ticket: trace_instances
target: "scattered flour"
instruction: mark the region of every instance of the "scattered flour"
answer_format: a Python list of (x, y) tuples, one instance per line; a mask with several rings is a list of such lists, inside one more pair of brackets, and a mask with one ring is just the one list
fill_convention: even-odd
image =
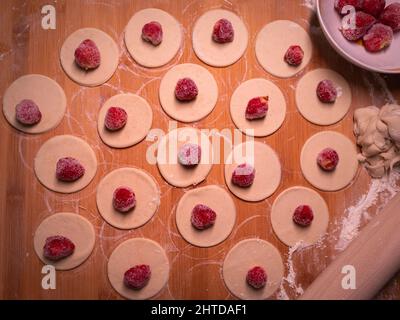
[(280, 286), (278, 294), (278, 299), (281, 300), (288, 300), (290, 299), (283, 285), (285, 281), (286, 282), (290, 288), (294, 290), (296, 296), (301, 295), (305, 292), (301, 285), (297, 285), (296, 282), (296, 273), (294, 269), (293, 256), (294, 253), (298, 250), (300, 250), (304, 248), (303, 242), (299, 240), (294, 246), (290, 247), (289, 248), (288, 252), (288, 256), (286, 264), (285, 264), (287, 268), (287, 274), (283, 279)]
[(303, 0), (302, 6), (304, 6), (310, 9), (311, 10), (315, 11), (316, 9), (316, 5), (315, 0)]
[(400, 189), (400, 187), (396, 184), (400, 177), (400, 172), (393, 171), (390, 175), (379, 179), (372, 179), (372, 181), (368, 192), (361, 197), (355, 205), (348, 208), (345, 212), (345, 216), (342, 221), (341, 226), (341, 231), (335, 249), (339, 251), (346, 249), (350, 242), (358, 235), (361, 224), (364, 220), (368, 222), (371, 218), (368, 212), (369, 209), (379, 204), (375, 211), (378, 212), (382, 207), (386, 205), (389, 200), (393, 198)]

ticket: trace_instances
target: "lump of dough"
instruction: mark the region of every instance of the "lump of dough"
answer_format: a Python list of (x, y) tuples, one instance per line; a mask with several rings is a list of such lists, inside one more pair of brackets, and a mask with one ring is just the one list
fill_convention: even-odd
[(375, 106), (371, 106), (363, 108), (357, 109), (354, 114), (354, 133), (357, 139), (357, 144), (361, 147), (361, 152), (358, 157), (359, 161), (363, 163), (365, 167), (373, 178), (380, 178), (390, 171), (400, 160), (400, 106), (393, 104), (386, 104), (380, 109)]

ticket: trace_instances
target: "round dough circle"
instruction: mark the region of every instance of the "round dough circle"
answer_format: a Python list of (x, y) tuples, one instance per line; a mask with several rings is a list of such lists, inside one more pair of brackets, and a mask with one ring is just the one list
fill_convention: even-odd
[[(117, 45), (113, 39), (107, 34), (99, 29), (91, 28), (82, 28), (84, 29), (79, 29), (68, 36), (61, 48), (60, 55), (60, 59), (62, 67), (68, 76), (74, 81), (81, 85), (88, 86), (98, 86), (108, 81), (117, 69), (119, 58), (119, 50)], [(98, 68), (92, 70), (86, 71), (78, 66), (75, 62), (74, 52), (81, 42), (87, 39), (90, 39), (94, 41), (100, 52), (101, 62)]]
[[(103, 105), (99, 112), (98, 119), (98, 132), (103, 142), (111, 147), (118, 148), (124, 148), (132, 146), (144, 139), (151, 128), (153, 116), (152, 109), (145, 99), (135, 94), (118, 94), (108, 99)], [(105, 117), (109, 108), (115, 106), (123, 108), (126, 112), (128, 116), (126, 125), (122, 129), (114, 131), (108, 130), (105, 126)]]
[[(304, 118), (313, 123), (319, 125), (328, 125), (333, 124), (341, 120), (347, 113), (351, 104), (352, 96), (350, 87), (347, 81), (339, 74), (333, 70), (325, 69), (316, 69), (303, 76), (297, 85), (295, 97), (298, 109)], [(334, 103), (324, 103), (320, 101), (316, 93), (316, 90), (319, 82), (327, 79), (333, 81), (338, 87), (338, 97)]]
[[(224, 281), (227, 287), (232, 294), (241, 299), (250, 300), (257, 300), (266, 299), (272, 295), (279, 287), (284, 274), (284, 267), (280, 253), (272, 244), (264, 240), (258, 239), (246, 239), (236, 244), (228, 253), (225, 258), (222, 269), (222, 273)], [(249, 286), (246, 281), (247, 271), (256, 266), (261, 266), (267, 272), (267, 282), (265, 287), (256, 290)]]
[[(265, 70), (275, 76), (283, 78), (291, 77), (305, 68), (311, 59), (312, 55), (312, 42), (308, 34), (300, 25), (288, 20), (277, 20), (264, 26), (258, 34), (256, 40), (255, 48), (257, 60)], [(285, 62), (284, 57), (287, 50), (292, 45), (300, 45), (304, 52), (303, 62), (298, 67), (291, 66)]]
[[(140, 11), (134, 14), (128, 23), (125, 29), (125, 44), (130, 54), (135, 61), (142, 66), (151, 68), (163, 66), (174, 58), (181, 46), (182, 42), (182, 29), (180, 23), (172, 16), (168, 13), (162, 10), (154, 8), (148, 8)], [(163, 41), (157, 46), (155, 46), (150, 43), (143, 40), (141, 36), (142, 34), (142, 29), (145, 24), (152, 21), (156, 21), (161, 24), (163, 32)]]
[[(191, 190), (184, 194), (181, 199), (180, 199), (176, 209), (176, 222), (178, 230), (184, 239), (195, 246), (204, 247), (209, 247), (214, 246), (224, 241), (230, 234), (234, 226), (236, 219), (236, 208), (233, 200), (226, 190), (216, 185), (211, 185)], [(204, 230), (198, 230), (191, 225), (191, 216), (192, 210), (197, 204), (202, 204), (206, 205), (215, 211), (217, 215), (215, 223), (212, 227)]]
[[(248, 42), (248, 32), (246, 27), (242, 20), (235, 14), (233, 12), (221, 9), (216, 9), (207, 12), (198, 18), (194, 26), (192, 36), (193, 48), (198, 58), (208, 65), (216, 67), (224, 67), (232, 64), (239, 60), (246, 50)], [(225, 44), (216, 43), (212, 38), (213, 27), (217, 21), (222, 18), (229, 20), (232, 23), (234, 31), (234, 38), (232, 42), (224, 43)]]
[[(133, 300), (141, 300), (151, 298), (162, 290), (168, 281), (169, 275), (169, 262), (166, 254), (163, 248), (156, 242), (152, 240), (144, 238), (134, 238), (121, 243), (112, 253), (109, 259), (107, 267), (109, 280), (113, 288), (124, 297)], [(134, 290), (127, 287), (123, 281), (124, 273), (134, 265), (146, 264), (150, 266), (151, 270), (151, 277), (147, 285), (143, 288), (139, 290)]]
[[(260, 78), (258, 79), (251, 79), (241, 84), (234, 92), (231, 98), (230, 105), (230, 113), (233, 121), (240, 131), (250, 136), (263, 137), (270, 135), (280, 128), (285, 118), (286, 112), (286, 101), (280, 89), (273, 82)], [(248, 102), (253, 98), (267, 95), (269, 98), (267, 115), (264, 119), (248, 120), (246, 119), (245, 114)], [(245, 131), (250, 129), (252, 131)]]
[[(49, 139), (39, 149), (34, 160), (34, 167), (35, 173), (39, 181), (47, 188), (53, 191), (64, 193), (72, 193), (80, 190), (87, 186), (91, 182), (95, 175), (97, 170), (97, 159), (93, 150), (87, 142), (77, 137), (70, 135), (60, 135)], [(73, 182), (67, 182), (59, 181), (56, 176), (56, 165), (58, 160), (63, 157), (72, 157), (78, 159), (85, 169), (85, 174), (80, 178)]]
[[(244, 143), (237, 145), (226, 159), (225, 168), (225, 181), (230, 191), (242, 200), (254, 202), (264, 200), (275, 192), (279, 185), (281, 180), (281, 165), (278, 156), (272, 148), (265, 143), (249, 141)], [(244, 188), (234, 185), (231, 180), (232, 174), (236, 167), (245, 162), (253, 165), (255, 169), (255, 178), (253, 183), (250, 187)]]
[[(315, 187), (324, 191), (336, 191), (341, 189), (351, 183), (357, 172), (358, 167), (357, 152), (356, 147), (352, 141), (342, 134), (332, 131), (323, 131), (311, 136), (305, 143), (302, 149), (300, 157), (300, 163), (302, 172), (307, 181)], [(323, 171), (318, 165), (316, 160), (319, 152), (328, 147), (335, 149), (339, 156), (339, 162), (335, 170), (330, 172)]]
[[(200, 130), (188, 127), (183, 127), (172, 131), (162, 138), (158, 146), (157, 153), (157, 164), (160, 172), (164, 179), (170, 184), (177, 187), (186, 187), (197, 184), (205, 180), (211, 170), (213, 162), (212, 153), (212, 146), (208, 137), (208, 136), (201, 132)], [(201, 158), (200, 163), (196, 166), (188, 168), (183, 166), (178, 162), (177, 156), (180, 147), (187, 143), (192, 143), (200, 145), (201, 149)]]
[[(121, 168), (111, 172), (104, 177), (99, 184), (97, 189), (96, 200), (98, 209), (103, 218), (110, 224), (115, 227), (121, 229), (131, 229), (140, 227), (149, 221), (158, 209), (160, 201), (160, 191), (157, 183), (151, 175), (142, 170), (134, 168)], [(130, 211), (126, 213), (121, 213), (114, 209), (112, 202), (113, 196), (115, 189), (122, 186), (128, 186), (134, 191), (136, 198), (136, 206)]]
[[(26, 133), (42, 133), (50, 130), (56, 127), (61, 121), (65, 113), (66, 107), (66, 97), (64, 91), (58, 83), (51, 79), (45, 76), (37, 74), (30, 74), (22, 76), (14, 81), (8, 88), (5, 93), (3, 99), (3, 113), (8, 122), (15, 128)], [(38, 106), (42, 114), (41, 120), (38, 124), (31, 126), (24, 125), (17, 121), (16, 116), (16, 105), (24, 99), (29, 99), (35, 102)]]
[[(276, 198), (272, 206), (271, 213), (271, 223), (274, 231), (278, 238), (284, 243), (289, 246), (293, 246), (297, 243), (303, 241), (305, 245), (311, 245), (318, 241), (326, 232), (329, 221), (329, 211), (326, 203), (322, 197), (315, 191), (311, 189), (299, 186), (297, 186), (285, 190)], [(314, 218), (310, 226), (306, 227), (302, 227), (293, 222), (293, 214), (295, 210), (300, 205), (309, 205), (312, 209), (314, 214)]]
[[(189, 63), (177, 65), (170, 69), (164, 76), (161, 81), (159, 91), (159, 97), (162, 108), (169, 116), (176, 120), (183, 122), (192, 122), (197, 121), (207, 116), (214, 108), (216, 104), (218, 96), (218, 86), (212, 74), (205, 68), (199, 65)], [(186, 102), (181, 102), (175, 98), (175, 88), (179, 79), (185, 78), (186, 77), (191, 78), (196, 84), (198, 88), (198, 95), (194, 100)]]
[[(34, 235), (34, 249), (41, 261), (45, 264), (53, 265), (58, 270), (70, 270), (82, 264), (90, 255), (93, 250), (95, 242), (95, 232), (93, 226), (86, 218), (74, 213), (63, 212), (51, 215), (41, 222)], [(75, 245), (75, 249), (72, 255), (58, 261), (53, 261), (49, 260), (43, 256), (43, 248), (47, 237), (61, 235), (70, 239)]]

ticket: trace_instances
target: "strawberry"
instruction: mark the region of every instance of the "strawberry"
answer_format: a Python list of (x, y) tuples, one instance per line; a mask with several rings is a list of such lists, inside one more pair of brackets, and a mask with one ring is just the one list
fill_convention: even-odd
[(132, 289), (138, 290), (141, 289), (146, 286), (149, 281), (151, 277), (151, 269), (149, 265), (141, 264), (143, 265), (137, 265), (131, 268), (124, 273), (124, 284), (128, 287)]
[(293, 216), (293, 221), (298, 225), (304, 227), (306, 227), (310, 225), (314, 217), (313, 212), (310, 206), (306, 205), (299, 205), (295, 210)]
[(163, 37), (163, 32), (162, 27), (160, 23), (156, 21), (152, 21), (150, 22), (145, 24), (142, 29), (142, 39), (150, 43), (154, 46), (158, 46), (162, 41)]
[(113, 207), (118, 211), (122, 213), (128, 212), (129, 211), (136, 206), (136, 199), (135, 194), (131, 188), (127, 187), (119, 187), (114, 191), (113, 196)]
[(78, 66), (85, 70), (91, 70), (99, 67), (101, 61), (101, 57), (100, 52), (97, 46), (94, 41), (90, 39), (85, 39), (87, 40), (82, 41), (78, 47), (75, 51), (75, 61)]
[(200, 203), (193, 208), (191, 216), (191, 222), (194, 227), (199, 230), (207, 229), (213, 225), (214, 225), (216, 218), (216, 212), (209, 207)]
[(56, 176), (58, 180), (66, 182), (72, 182), (77, 180), (83, 176), (85, 172), (85, 169), (81, 163), (76, 159), (72, 157), (63, 157), (65, 158), (61, 158), (57, 161), (56, 168)]
[(56, 236), (51, 236), (46, 239), (45, 244), (43, 248), (43, 253), (44, 257), (50, 260), (55, 261), (65, 258), (73, 254), (75, 247), (74, 243), (66, 237), (58, 235), (54, 235)]
[(243, 163), (236, 167), (232, 175), (232, 183), (240, 187), (248, 187), (252, 185), (255, 177), (255, 171), (254, 167), (249, 164), (245, 163)]
[(317, 159), (317, 163), (322, 170), (327, 171), (333, 171), (336, 167), (338, 164), (339, 160), (339, 156), (338, 154), (334, 149), (330, 148), (325, 148), (318, 154)]
[(229, 20), (223, 18), (223, 19), (218, 20), (215, 24), (213, 28), (212, 38), (215, 42), (219, 43), (223, 43), (232, 42), (234, 38), (234, 30), (232, 24)]
[(119, 130), (123, 128), (126, 124), (127, 120), (127, 113), (123, 108), (111, 106), (107, 111), (105, 118), (105, 126), (108, 130), (113, 131)]
[(253, 98), (249, 101), (245, 112), (245, 116), (247, 120), (251, 120), (264, 118), (266, 116), (268, 109), (268, 100), (269, 100), (268, 96), (264, 96), (266, 97), (257, 97)]
[(30, 125), (34, 125), (40, 122), (42, 115), (39, 108), (34, 101), (28, 99), (24, 99), (16, 105), (16, 118), (19, 123), (30, 126)]
[(255, 266), (248, 271), (246, 278), (247, 283), (253, 288), (256, 289), (260, 289), (264, 287), (266, 285), (267, 281), (267, 275), (265, 271), (262, 267), (258, 266)]
[(289, 47), (285, 54), (284, 59), (289, 65), (294, 66), (299, 66), (302, 62), (304, 56), (304, 52), (300, 46), (298, 45), (293, 45)]
[(175, 94), (176, 98), (180, 101), (190, 101), (196, 98), (198, 94), (198, 89), (196, 83), (190, 78), (183, 78), (179, 80), (178, 81), (175, 88)]

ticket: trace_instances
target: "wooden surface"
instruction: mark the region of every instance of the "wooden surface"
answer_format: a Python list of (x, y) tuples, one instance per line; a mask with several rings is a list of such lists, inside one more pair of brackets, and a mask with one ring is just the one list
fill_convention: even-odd
[[(256, 60), (254, 49), (256, 33), (268, 22), (278, 19), (290, 19), (300, 24), (309, 31), (314, 43), (313, 58), (306, 71), (321, 67), (331, 68), (343, 74), (351, 82), (353, 96), (352, 109), (373, 104), (381, 105), (389, 99), (400, 98), (400, 78), (395, 76), (382, 76), (363, 71), (349, 64), (334, 52), (323, 37), (314, 12), (306, 5), (311, 1), (261, 1), (255, 0), (165, 1), (161, 0), (125, 1), (8, 1), (0, 2), (0, 96), (18, 76), (31, 73), (41, 73), (54, 79), (64, 88), (68, 103), (67, 112), (59, 127), (47, 133), (33, 136), (17, 132), (0, 115), (0, 178), (0, 298), (16, 299), (39, 298), (59, 299), (64, 298), (121, 299), (111, 287), (106, 276), (107, 258), (115, 247), (124, 240), (134, 237), (148, 237), (157, 241), (166, 249), (171, 263), (170, 279), (167, 287), (155, 298), (160, 299), (209, 298), (228, 299), (233, 298), (224, 286), (220, 270), (225, 253), (239, 241), (246, 238), (257, 237), (271, 241), (287, 260), (288, 248), (275, 237), (270, 224), (270, 206), (277, 195), (287, 187), (298, 185), (310, 186), (302, 177), (299, 164), (299, 153), (303, 144), (308, 137), (321, 130), (330, 129), (343, 133), (352, 138), (352, 111), (337, 125), (321, 127), (309, 123), (297, 112), (294, 99), (294, 89), (300, 76), (285, 80), (275, 78), (261, 69)], [(174, 206), (186, 190), (170, 187), (161, 177), (156, 166), (147, 163), (143, 155), (152, 142), (146, 141), (125, 150), (112, 149), (102, 143), (97, 133), (96, 122), (97, 113), (102, 103), (111, 96), (122, 91), (141, 94), (151, 105), (154, 113), (153, 127), (167, 131), (169, 119), (159, 106), (158, 91), (160, 79), (169, 68), (178, 63), (191, 62), (205, 65), (197, 59), (192, 49), (190, 36), (195, 19), (207, 10), (220, 7), (232, 10), (241, 16), (249, 31), (249, 44), (245, 55), (230, 68), (208, 68), (219, 84), (219, 98), (216, 108), (209, 116), (193, 125), (198, 128), (235, 128), (229, 116), (229, 99), (234, 89), (245, 80), (257, 77), (269, 78), (282, 89), (288, 104), (288, 112), (282, 128), (270, 137), (258, 139), (269, 144), (277, 151), (283, 166), (283, 179), (276, 193), (266, 200), (258, 203), (247, 203), (234, 197), (238, 212), (238, 218), (232, 234), (225, 242), (213, 248), (203, 249), (191, 246), (179, 236), (174, 221)], [(153, 219), (143, 227), (130, 231), (118, 230), (105, 223), (97, 211), (95, 200), (96, 187), (101, 178), (113, 169), (130, 165), (141, 167), (151, 173), (159, 182), (162, 192), (161, 206)], [(75, 270), (57, 273), (57, 290), (46, 291), (41, 288), (41, 263), (33, 251), (33, 232), (44, 218), (58, 211), (72, 211), (88, 218), (96, 228), (96, 245), (93, 253), (87, 261)], [(99, 162), (98, 172), (92, 183), (81, 192), (69, 195), (58, 194), (47, 190), (36, 180), (32, 167), (34, 157), (41, 144), (52, 136), (67, 133), (76, 135), (88, 141), (96, 152)], [(185, 33), (182, 51), (165, 67), (150, 70), (139, 67), (128, 55), (123, 44), (123, 30), (131, 16), (139, 9), (155, 7), (168, 11), (182, 23)], [(65, 38), (72, 32), (81, 27), (96, 27), (108, 33), (118, 42), (121, 52), (119, 69), (107, 84), (94, 88), (81, 87), (69, 79), (62, 70), (59, 61), (59, 50)], [(296, 281), (305, 289), (338, 253), (335, 249), (340, 222), (346, 208), (351, 205), (368, 190), (369, 180), (365, 170), (360, 170), (355, 182), (344, 190), (332, 193), (320, 192), (328, 204), (331, 216), (329, 235), (318, 245), (302, 251), (301, 255), (294, 255), (294, 268), (297, 274)], [(55, 4), (57, 15), (57, 30), (43, 30), (41, 26), (41, 6), (50, 3)], [(399, 274), (378, 296), (378, 298), (400, 298)], [(223, 165), (214, 165), (210, 175), (201, 185), (212, 184), (224, 185)], [(291, 298), (296, 298), (296, 292), (285, 283), (284, 287)]]

